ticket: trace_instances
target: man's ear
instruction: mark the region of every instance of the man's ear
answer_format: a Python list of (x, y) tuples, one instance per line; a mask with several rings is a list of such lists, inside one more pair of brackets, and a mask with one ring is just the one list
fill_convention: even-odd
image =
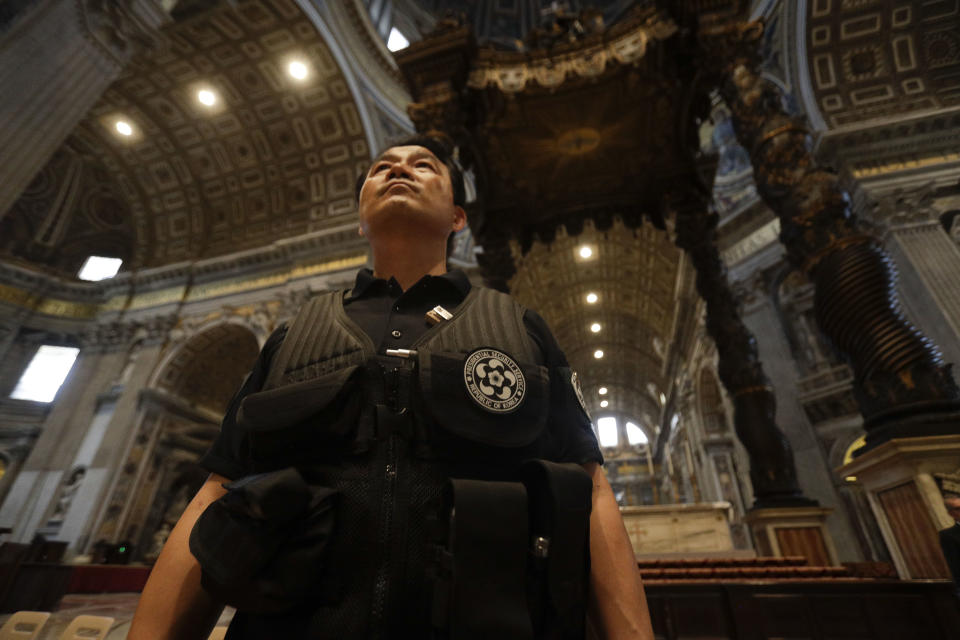
[(455, 213), (454, 222), (452, 227), (452, 231), (457, 232), (461, 231), (466, 225), (467, 221), (467, 217), (464, 209), (459, 206), (455, 206), (454, 209), (454, 215)]
[(364, 237), (364, 232), (362, 226), (363, 225), (358, 224), (358, 226), (357, 231), (358, 229), (358, 234), (360, 237)]

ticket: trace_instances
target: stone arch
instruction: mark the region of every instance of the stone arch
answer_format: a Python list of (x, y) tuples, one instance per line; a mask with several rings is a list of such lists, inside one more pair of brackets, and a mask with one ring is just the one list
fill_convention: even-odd
[[(201, 327), (183, 340), (159, 365), (149, 386), (164, 393), (189, 401), (199, 401), (202, 408), (225, 410), (227, 404), (253, 363), (259, 351), (260, 342), (254, 330), (241, 321), (231, 319), (212, 323)], [(222, 379), (208, 378), (208, 374), (221, 372), (225, 375)]]
[[(828, 465), (831, 470), (835, 470), (850, 461), (855, 450), (865, 444), (865, 433), (860, 425), (852, 425), (837, 436), (830, 448), (827, 454), (827, 459)], [(839, 484), (844, 482), (845, 478), (835, 478), (835, 483)]]
[(126, 495), (120, 495), (124, 516), (116, 529), (118, 540), (132, 545), (134, 559), (151, 561), (188, 502), (203, 483), (208, 473), (196, 464), (218, 434), (220, 421), (230, 401), (257, 357), (260, 345), (256, 334), (247, 324), (230, 319), (218, 321), (194, 331), (177, 344), (162, 361), (142, 396), (144, 414), (133, 447), (121, 472), (132, 487)]

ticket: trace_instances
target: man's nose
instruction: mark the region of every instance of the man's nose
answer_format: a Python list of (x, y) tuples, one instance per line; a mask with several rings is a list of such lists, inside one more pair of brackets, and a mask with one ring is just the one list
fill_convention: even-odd
[(412, 174), (404, 164), (398, 162), (393, 164), (390, 168), (387, 176), (387, 180), (399, 178), (404, 178), (409, 179)]

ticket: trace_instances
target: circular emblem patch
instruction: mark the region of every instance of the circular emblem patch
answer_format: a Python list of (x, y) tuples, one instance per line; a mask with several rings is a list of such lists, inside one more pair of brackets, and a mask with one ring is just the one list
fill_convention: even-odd
[(525, 380), (518, 364), (508, 355), (495, 349), (483, 348), (470, 353), (467, 357), (464, 366), (464, 379), (466, 388), (469, 394), (480, 406), (489, 411), (497, 413), (509, 413), (517, 409), (525, 398)]

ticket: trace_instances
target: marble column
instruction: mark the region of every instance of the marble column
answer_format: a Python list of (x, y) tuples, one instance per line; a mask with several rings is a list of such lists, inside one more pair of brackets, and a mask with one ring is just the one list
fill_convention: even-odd
[(128, 0), (107, 2), (102, 0), (44, 0), (24, 9), (14, 18), (9, 30), (0, 36), (0, 147), (0, 219), (106, 89), (118, 76), (133, 54), (154, 44), (160, 27), (169, 20), (159, 0)]
[(737, 138), (751, 156), (758, 193), (781, 220), (780, 240), (792, 265), (808, 275), (815, 285), (815, 314), (820, 329), (848, 359), (855, 375), (854, 389), (867, 433), (866, 450), (893, 438), (960, 432), (960, 392), (938, 347), (903, 316), (896, 289), (897, 271), (892, 259), (876, 239), (857, 220), (835, 173), (817, 164), (811, 151), (810, 138), (804, 123), (784, 112), (778, 87), (760, 76), (760, 43), (764, 29), (761, 22), (729, 24), (702, 35), (706, 50), (705, 59), (713, 62), (721, 94), (729, 105)]
[(727, 271), (716, 247), (717, 213), (707, 211), (705, 194), (696, 194), (695, 187), (667, 194), (664, 207), (676, 216), (676, 244), (689, 255), (697, 272), (696, 289), (707, 305), (706, 325), (708, 333), (714, 341), (719, 355), (718, 376), (734, 402), (734, 424), (737, 435), (747, 451), (750, 459), (750, 475), (755, 497), (754, 509), (797, 506), (813, 506), (817, 503), (804, 496), (798, 483), (792, 448), (775, 422), (775, 396), (758, 356), (756, 340), (741, 319), (739, 305), (727, 280)]

